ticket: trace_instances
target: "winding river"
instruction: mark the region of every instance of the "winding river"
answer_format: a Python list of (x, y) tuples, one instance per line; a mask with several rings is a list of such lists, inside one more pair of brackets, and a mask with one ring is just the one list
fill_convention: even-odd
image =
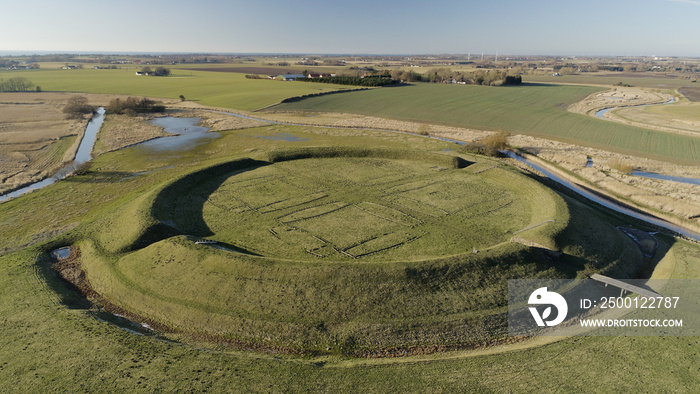
[(641, 107), (651, 106), (656, 105), (662, 105), (671, 104), (675, 102), (676, 102), (676, 98), (672, 97), (669, 101), (661, 103), (645, 104), (634, 105), (623, 107), (614, 107), (606, 108), (596, 111), (595, 115), (600, 119), (609, 120), (611, 120), (605, 117), (604, 118), (605, 112), (606, 113), (612, 110), (620, 108)]

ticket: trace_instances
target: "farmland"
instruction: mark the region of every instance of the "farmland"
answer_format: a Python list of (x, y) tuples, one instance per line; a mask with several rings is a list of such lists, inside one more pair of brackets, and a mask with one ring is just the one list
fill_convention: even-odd
[(555, 77), (551, 75), (529, 75), (524, 80), (528, 82), (537, 83), (557, 83), (576, 84), (612, 86), (618, 84), (631, 85), (635, 87), (641, 87), (655, 89), (662, 91), (674, 90), (690, 84), (687, 79), (662, 74), (646, 73), (601, 73), (589, 73), (574, 75), (567, 75)]
[(699, 102), (700, 100), (700, 87), (694, 86), (696, 87), (687, 87), (687, 86), (680, 89), (678, 91), (686, 97), (692, 102)]
[(494, 89), (488, 87), (424, 84), (411, 86), (362, 92), (351, 92), (328, 96), (309, 98), (297, 102), (278, 105), (273, 110), (282, 111), (343, 112), (413, 121), (443, 124), (454, 126), (492, 130), (501, 129), (509, 132), (544, 137), (629, 154), (685, 163), (692, 163), (700, 160), (700, 138), (656, 132), (651, 130), (604, 121), (566, 111), (568, 106), (599, 90), (595, 87), (562, 85), (523, 86)]
[(231, 73), (182, 70), (175, 69), (170, 77), (143, 77), (135, 75), (135, 69), (79, 69), (71, 70), (41, 69), (18, 72), (0, 71), (0, 79), (20, 75), (30, 80), (45, 91), (58, 91), (129, 95), (178, 100), (180, 95), (191, 101), (204, 105), (245, 110), (253, 110), (275, 104), (288, 97), (336, 90), (343, 87), (325, 84), (304, 84), (284, 83), (283, 81), (246, 79), (242, 73)]

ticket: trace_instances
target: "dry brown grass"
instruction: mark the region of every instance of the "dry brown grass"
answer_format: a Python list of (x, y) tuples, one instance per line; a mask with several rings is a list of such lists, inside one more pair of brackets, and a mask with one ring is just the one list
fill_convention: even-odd
[(209, 127), (213, 131), (235, 130), (270, 125), (267, 123), (233, 116), (216, 112), (199, 110), (197, 111), (193, 111), (189, 116), (198, 117), (202, 119), (201, 124), (202, 126)]
[(79, 135), (83, 133), (87, 119), (78, 119), (66, 120), (62, 109), (72, 94), (54, 93), (1, 93), (0, 98), (0, 194), (49, 176), (62, 166), (64, 162), (72, 159), (77, 148)]
[(110, 114), (105, 116), (105, 120), (98, 134), (98, 138), (93, 149), (93, 156), (116, 150), (151, 139), (163, 136), (168, 135), (162, 128), (148, 123), (149, 117), (133, 117), (125, 115), (118, 115)]
[(653, 91), (649, 89), (634, 87), (616, 87), (607, 91), (595, 93), (589, 96), (582, 101), (569, 106), (568, 110), (577, 113), (595, 115), (595, 111), (606, 108), (617, 107), (623, 107), (666, 102), (670, 100), (671, 96)]
[[(584, 179), (596, 186), (622, 197), (631, 202), (686, 219), (700, 215), (700, 186), (689, 184), (638, 177), (618, 171), (611, 171), (610, 162), (616, 162), (637, 168), (642, 171), (685, 177), (700, 178), (700, 166), (684, 166), (606, 151), (526, 136), (518, 135), (509, 137), (511, 145), (520, 147), (539, 156)], [(593, 162), (592, 167), (586, 167), (587, 157), (591, 157)], [(700, 219), (691, 219), (698, 224)]]

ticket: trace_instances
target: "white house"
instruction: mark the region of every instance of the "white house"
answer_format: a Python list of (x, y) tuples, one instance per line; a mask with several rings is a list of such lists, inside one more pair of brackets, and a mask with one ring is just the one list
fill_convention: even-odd
[(276, 79), (286, 81), (293, 81), (297, 79), (304, 78), (306, 78), (306, 76), (302, 74), (284, 74), (276, 77)]

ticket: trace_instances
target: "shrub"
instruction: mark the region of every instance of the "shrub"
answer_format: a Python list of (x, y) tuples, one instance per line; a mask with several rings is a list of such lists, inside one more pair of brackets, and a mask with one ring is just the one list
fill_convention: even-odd
[(125, 100), (117, 99), (112, 100), (106, 109), (106, 113), (117, 114), (125, 114), (131, 116), (143, 113), (156, 113), (165, 112), (165, 106), (156, 102), (153, 100), (146, 98), (139, 99), (134, 97), (130, 97)]
[(430, 125), (426, 124), (421, 124), (418, 128), (417, 133), (420, 135), (426, 136), (430, 135), (431, 129)]
[(73, 119), (83, 118), (82, 117), (87, 114), (93, 115), (97, 107), (89, 105), (87, 97), (83, 96), (74, 96), (69, 99), (67, 105), (63, 108), (63, 112), (66, 114), (66, 118)]
[(508, 148), (507, 139), (507, 133), (501, 131), (497, 131), (497, 132), (488, 136), (482, 140), (485, 150), (485, 154), (489, 156), (498, 156), (499, 150), (503, 150)]
[(608, 162), (609, 167), (622, 173), (626, 174), (630, 174), (634, 171), (634, 167), (632, 165), (625, 163), (618, 159), (613, 159)]
[(499, 150), (504, 150), (508, 148), (507, 139), (508, 134), (503, 131), (499, 131), (479, 141), (465, 143), (462, 147), (461, 152), (491, 156), (497, 156), (500, 154)]

